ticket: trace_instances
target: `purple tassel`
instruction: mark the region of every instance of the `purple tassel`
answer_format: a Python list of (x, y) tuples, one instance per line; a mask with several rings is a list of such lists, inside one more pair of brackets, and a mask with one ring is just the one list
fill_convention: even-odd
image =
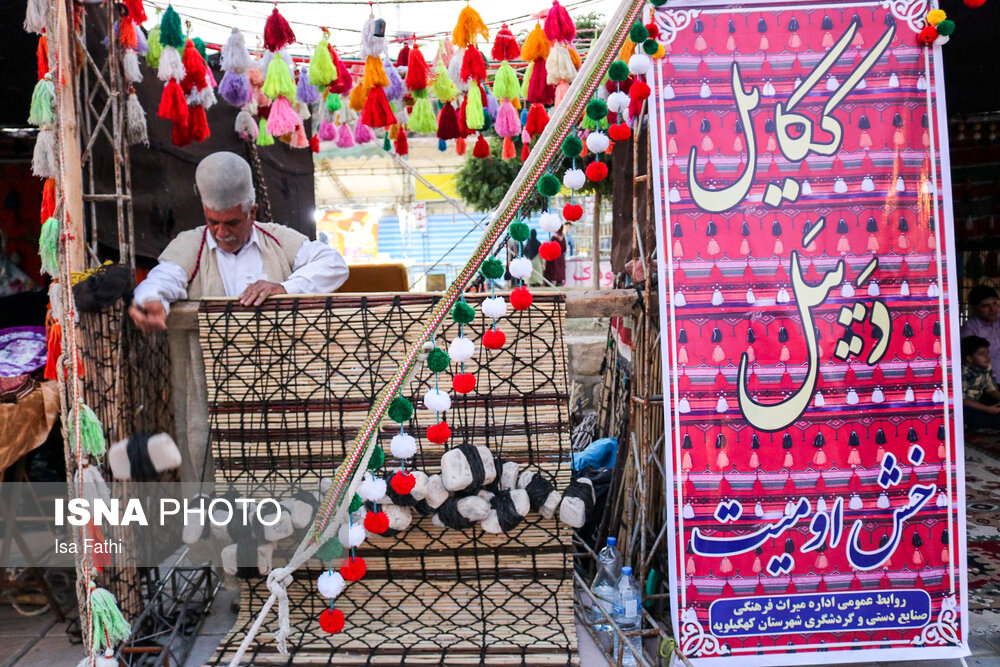
[(495, 123), (495, 130), (498, 136), (503, 137), (515, 137), (520, 133), (522, 128), (519, 115), (510, 101), (504, 101), (499, 107)]
[(309, 83), (308, 67), (304, 67), (299, 73), (296, 96), (298, 101), (305, 104), (310, 105), (317, 103), (320, 99), (320, 95), (318, 89)]
[(496, 119), (500, 105), (497, 99), (488, 88), (486, 92), (487, 104), (485, 110), (485, 112), (489, 114), (491, 118)]
[(218, 89), (219, 94), (226, 102), (235, 107), (241, 107), (249, 102), (251, 95), (248, 77), (246, 73), (239, 74), (231, 71), (225, 73)]
[(384, 57), (383, 62), (384, 69), (388, 78), (389, 84), (385, 89), (387, 99), (392, 100), (401, 100), (403, 96), (405, 89), (403, 82), (396, 69), (388, 59)]
[(320, 140), (325, 142), (337, 140), (337, 130), (333, 123), (327, 121), (323, 121), (319, 124), (318, 133), (317, 133)]
[(374, 131), (368, 126), (359, 121), (356, 124), (354, 134), (355, 143), (360, 145), (374, 141), (375, 137)]
[(137, 40), (136, 52), (140, 55), (145, 56), (149, 50), (148, 42), (146, 36), (142, 30), (137, 26), (135, 32)]
[(349, 127), (345, 124), (340, 126), (339, 125), (338, 134), (336, 140), (336, 145), (341, 148), (349, 148), (355, 145), (354, 139)]

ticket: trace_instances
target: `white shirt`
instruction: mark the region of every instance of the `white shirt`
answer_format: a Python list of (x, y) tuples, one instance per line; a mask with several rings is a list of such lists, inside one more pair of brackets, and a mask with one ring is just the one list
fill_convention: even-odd
[[(292, 274), (281, 284), (288, 294), (323, 294), (333, 292), (345, 282), (350, 272), (341, 254), (329, 246), (319, 241), (305, 241), (296, 254), (292, 268)], [(267, 278), (260, 250), (258, 233), (255, 227), (248, 242), (237, 253), (229, 253), (220, 248), (210, 232), (206, 233), (206, 246), (209, 252), (214, 251), (227, 297), (239, 297), (248, 285)], [(189, 277), (180, 265), (170, 262), (160, 262), (135, 289), (134, 302), (140, 306), (158, 299), (169, 314), (169, 303), (186, 299)]]

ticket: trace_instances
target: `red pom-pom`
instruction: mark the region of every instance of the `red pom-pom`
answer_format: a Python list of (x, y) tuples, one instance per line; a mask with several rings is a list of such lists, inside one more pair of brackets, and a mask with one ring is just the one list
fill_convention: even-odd
[(343, 560), (339, 571), (345, 581), (358, 581), (364, 576), (367, 570), (366, 564), (364, 559), (359, 557), (348, 558)]
[(264, 45), (267, 50), (274, 52), (278, 51), (285, 46), (296, 41), (295, 35), (286, 19), (279, 13), (277, 8), (275, 7), (265, 23), (264, 32)]
[(396, 123), (396, 118), (387, 98), (384, 89), (379, 86), (375, 86), (369, 91), (361, 116), (361, 122), (366, 125), (373, 128), (387, 127)]
[(198, 105), (190, 108), (189, 112), (188, 133), (191, 140), (195, 142), (204, 142), (210, 135), (210, 131), (205, 111), (202, 106)]
[(558, 241), (547, 241), (538, 247), (538, 253), (547, 263), (559, 258), (562, 253), (562, 247)]
[(525, 310), (530, 307), (533, 301), (533, 297), (531, 293), (526, 287), (522, 286), (515, 289), (511, 292), (509, 299), (512, 308), (516, 311), (520, 311)]
[(344, 629), (344, 613), (338, 609), (324, 609), (319, 616), (319, 627), (325, 632), (329, 634), (334, 635)]
[(563, 216), (566, 221), (573, 222), (580, 220), (583, 215), (583, 210), (582, 206), (575, 204), (565, 204), (563, 210)]
[(394, 145), (396, 154), (400, 156), (404, 156), (408, 155), (408, 138), (405, 129), (400, 128), (397, 135)]
[(507, 24), (503, 24), (501, 28), (497, 33), (491, 52), (492, 59), (497, 61), (512, 60), (518, 60), (520, 57), (520, 48), (515, 37), (509, 28)]
[(439, 423), (432, 425), (427, 428), (427, 437), (429, 441), (435, 444), (445, 444), (451, 436), (451, 431), (446, 421), (443, 421)]
[(932, 45), (939, 35), (939, 34), (935, 26), (927, 25), (917, 34), (916, 39), (917, 43), (921, 45), (928, 46)]
[(537, 103), (530, 105), (525, 125), (526, 131), (531, 135), (541, 134), (549, 121), (549, 117), (542, 104)]
[(416, 483), (416, 479), (414, 475), (408, 472), (399, 470), (395, 472), (390, 481), (391, 486), (396, 493), (400, 495), (407, 495), (412, 491)]
[(599, 182), (604, 180), (608, 175), (608, 169), (607, 165), (599, 161), (595, 161), (588, 165), (585, 172), (588, 179), (593, 182)]
[(373, 512), (369, 511), (366, 515), (364, 521), (364, 526), (366, 530), (372, 533), (380, 535), (385, 533), (389, 526), (389, 518), (385, 512)]
[(506, 336), (502, 330), (495, 329), (491, 329), (484, 332), (482, 338), (482, 343), (485, 348), (495, 350), (501, 349), (506, 342)]
[(639, 79), (632, 84), (629, 90), (629, 95), (632, 100), (637, 100), (641, 101), (646, 100), (649, 96), (651, 91), (649, 85), (643, 80)]
[(486, 62), (480, 50), (474, 46), (470, 46), (465, 52), (462, 63), (460, 77), (462, 81), (468, 81), (471, 79), (478, 81), (486, 80)]
[(176, 79), (170, 79), (170, 81), (165, 85), (158, 110), (158, 116), (166, 120), (182, 123), (186, 128), (188, 112), (188, 109), (184, 93)]
[(444, 103), (438, 114), (438, 123), (437, 138), (445, 141), (459, 138), (461, 135), (456, 111), (454, 106), (450, 103)]
[(467, 394), (474, 390), (476, 385), (476, 376), (471, 373), (461, 373), (453, 376), (453, 390), (459, 394)]
[(406, 79), (405, 83), (407, 88), (412, 91), (424, 89), (428, 87), (428, 65), (424, 57), (418, 47), (416, 45), (409, 51)]
[(978, 8), (985, 4), (985, 0), (964, 0), (965, 5), (971, 8)]
[(490, 157), (490, 145), (482, 134), (480, 134), (474, 146), (473, 153), (474, 158), (485, 159)]
[(631, 135), (631, 131), (628, 125), (624, 122), (611, 125), (608, 129), (608, 134), (611, 140), (616, 142), (625, 141), (629, 139)]
[(645, 25), (648, 33), (647, 39), (656, 39), (659, 35), (659, 29), (654, 20), (649, 23)]

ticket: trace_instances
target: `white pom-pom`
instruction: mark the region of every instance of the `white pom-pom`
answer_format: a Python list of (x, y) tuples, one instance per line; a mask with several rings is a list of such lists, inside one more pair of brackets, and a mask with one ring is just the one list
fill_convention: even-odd
[(551, 212), (543, 212), (540, 217), (539, 224), (543, 231), (550, 233), (556, 233), (562, 226), (562, 221), (558, 214)]
[(571, 190), (578, 190), (584, 186), (587, 180), (584, 171), (580, 169), (568, 169), (565, 173), (563, 179), (563, 185)]
[(610, 94), (607, 99), (607, 105), (610, 112), (615, 113), (620, 113), (629, 109), (630, 103), (630, 99), (627, 93), (617, 91)]
[(511, 275), (515, 278), (523, 280), (529, 280), (533, 271), (532, 261), (524, 257), (519, 257), (511, 260), (508, 269)]
[(159, 62), (158, 71), (158, 79), (164, 82), (168, 82), (171, 78), (175, 79), (179, 82), (185, 77), (185, 71), (180, 54), (174, 47), (165, 47), (162, 51)]
[(586, 142), (588, 150), (594, 153), (599, 154), (604, 153), (610, 147), (610, 141), (607, 135), (602, 132), (594, 131), (589, 134)]
[(632, 74), (637, 75), (644, 75), (649, 72), (652, 66), (652, 61), (650, 57), (643, 53), (634, 53), (629, 60), (629, 69)]
[(358, 492), (362, 499), (366, 501), (375, 502), (382, 498), (386, 494), (387, 488), (387, 484), (385, 480), (381, 478), (376, 478), (369, 473), (366, 473), (365, 477), (359, 487)]
[(445, 392), (438, 389), (430, 389), (423, 395), (423, 401), (426, 408), (437, 413), (445, 412), (451, 408), (451, 397)]
[[(495, 319), (503, 318), (507, 311), (507, 304), (503, 297), (498, 296), (485, 299), (482, 303), (482, 311), (488, 318)], [(525, 258), (518, 258), (511, 261), (511, 269), (513, 268), (513, 264), (519, 260), (527, 261), (530, 267), (530, 260), (525, 260)], [(511, 274), (514, 275), (513, 270), (511, 270)]]
[(457, 337), (450, 343), (448, 352), (451, 360), (459, 363), (471, 360), (475, 354), (475, 345), (470, 339), (463, 337)]
[(345, 587), (345, 581), (339, 572), (335, 572), (325, 571), (317, 578), (317, 590), (323, 598), (333, 599), (337, 598), (343, 591)]
[(348, 548), (360, 546), (364, 542), (366, 535), (366, 531), (363, 525), (359, 523), (345, 523), (339, 528), (338, 535), (341, 544)]
[(402, 459), (407, 459), (411, 457), (416, 453), (417, 445), (415, 438), (407, 434), (401, 433), (393, 437), (390, 442), (390, 452), (394, 457)]

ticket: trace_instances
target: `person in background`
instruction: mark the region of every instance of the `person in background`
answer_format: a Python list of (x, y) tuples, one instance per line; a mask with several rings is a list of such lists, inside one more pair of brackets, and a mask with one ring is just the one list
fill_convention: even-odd
[(571, 233), (572, 229), (572, 222), (565, 222), (562, 229), (562, 233), (566, 240), (566, 254), (571, 257), (575, 255), (575, 244)]
[(968, 299), (970, 317), (961, 328), (961, 337), (974, 336), (981, 337), (988, 342), (990, 350), (990, 360), (993, 368), (1000, 368), (1000, 302), (997, 291), (990, 286), (980, 285), (969, 290)]
[(994, 379), (990, 361), (990, 344), (986, 339), (978, 336), (968, 336), (961, 338), (963, 400), (965, 425), (971, 430), (986, 428), (993, 429), (1000, 429), (1000, 392)]
[(552, 235), (551, 240), (559, 242), (562, 251), (557, 259), (550, 261), (545, 261), (544, 278), (550, 282), (553, 286), (560, 286), (564, 285), (566, 278), (566, 269), (567, 243), (563, 231), (566, 227), (564, 227)]
[(203, 207), (206, 224), (178, 235), (159, 256), (159, 263), (137, 287), (129, 314), (142, 331), (149, 332), (165, 329), (170, 302), (214, 296), (236, 298), (243, 306), (259, 306), (270, 296), (280, 294), (320, 294), (333, 292), (347, 280), (349, 270), (344, 258), (334, 249), (320, 241), (310, 241), (302, 234), (283, 225), (256, 221), (257, 206), (250, 165), (241, 156), (230, 152), (216, 152), (204, 158), (197, 167), (195, 179)]
[(544, 263), (539, 253), (540, 242), (537, 237), (537, 230), (531, 229), (529, 238), (525, 243), (522, 251), (525, 258), (531, 260), (533, 269), (532, 274), (529, 280), (529, 285), (534, 286), (541, 285), (543, 281)]

